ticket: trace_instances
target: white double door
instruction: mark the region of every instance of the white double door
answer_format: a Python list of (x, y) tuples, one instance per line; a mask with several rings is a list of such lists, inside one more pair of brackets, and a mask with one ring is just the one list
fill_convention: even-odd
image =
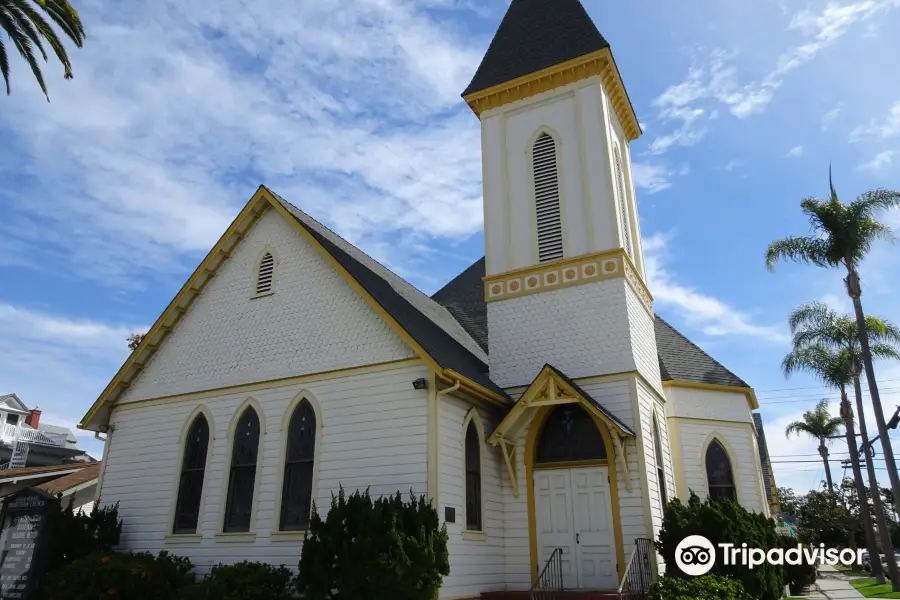
[(618, 587), (615, 541), (612, 518), (611, 487), (608, 478), (608, 466), (564, 469), (543, 469), (534, 471), (534, 490), (539, 569), (543, 568), (555, 548), (561, 548), (563, 581), (565, 588), (612, 590)]

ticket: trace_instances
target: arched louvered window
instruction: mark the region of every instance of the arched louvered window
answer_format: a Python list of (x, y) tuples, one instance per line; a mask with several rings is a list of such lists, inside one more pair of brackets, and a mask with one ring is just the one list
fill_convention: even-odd
[(628, 209), (628, 200), (626, 195), (626, 191), (623, 168), (622, 159), (618, 145), (614, 141), (614, 156), (616, 176), (616, 182), (619, 200), (620, 213), (622, 222), (622, 230), (624, 249), (630, 257), (633, 257), (632, 237), (630, 227), (630, 212)]
[(266, 294), (272, 291), (273, 286), (274, 268), (274, 255), (270, 252), (266, 252), (260, 260), (257, 272), (256, 287), (256, 295)]
[(183, 457), (178, 489), (173, 530), (173, 534), (192, 534), (196, 533), (199, 517), (209, 440), (209, 425), (205, 416), (201, 413), (194, 420), (189, 429), (184, 444)]
[(251, 407), (247, 407), (241, 416), (234, 433), (224, 526), (224, 532), (248, 532), (250, 528), (256, 477), (260, 431), (260, 423), (256, 411)]
[(736, 490), (731, 462), (723, 445), (718, 440), (713, 439), (708, 446), (705, 459), (710, 499), (717, 501), (736, 500)]
[(286, 531), (307, 529), (311, 510), (313, 472), (315, 449), (316, 427), (316, 415), (310, 402), (304, 399), (296, 408), (291, 417), (287, 433), (287, 446), (284, 470), (280, 520), (280, 529)]
[(547, 417), (541, 430), (536, 452), (535, 460), (539, 463), (547, 463), (603, 459), (607, 457), (606, 447), (601, 434), (590, 414), (576, 403), (556, 407)]
[(664, 458), (662, 448), (662, 444), (657, 415), (653, 414), (652, 430), (654, 443), (658, 486), (659, 486), (659, 497), (661, 508), (664, 511), (668, 503), (664, 463)]
[(532, 150), (534, 189), (536, 208), (538, 252), (539, 263), (563, 258), (564, 254), (560, 201), (559, 178), (556, 151), (556, 143), (553, 137), (543, 132), (534, 143)]
[(481, 443), (478, 431), (474, 422), (470, 421), (466, 430), (465, 443), (465, 493), (466, 529), (471, 530), (482, 531), (482, 490), (481, 467)]

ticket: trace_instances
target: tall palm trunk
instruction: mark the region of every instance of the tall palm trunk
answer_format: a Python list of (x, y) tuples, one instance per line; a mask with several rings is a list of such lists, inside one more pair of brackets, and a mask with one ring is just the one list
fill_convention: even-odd
[(900, 481), (891, 442), (888, 433), (874, 371), (865, 318), (861, 302), (861, 286), (859, 276), (853, 263), (848, 261), (847, 265), (848, 273), (845, 283), (849, 294), (853, 302), (857, 324), (862, 357), (875, 415), (878, 432), (880, 436), (886, 468), (888, 472), (894, 497), (894, 506), (895, 512), (900, 512)]
[(820, 437), (820, 445), (818, 449), (820, 456), (822, 457), (825, 469), (825, 473), (827, 486), (829, 492), (834, 492), (834, 486), (828, 458), (829, 454), (828, 448), (825, 444), (825, 439)]
[(841, 396), (841, 415), (844, 419), (846, 435), (859, 505), (860, 517), (868, 551), (873, 575), (879, 585), (885, 583), (885, 575), (879, 559), (879, 554), (871, 518), (866, 500), (866, 491), (860, 465), (854, 426), (853, 411), (849, 402), (845, 386), (841, 386), (840, 390)]
[[(872, 499), (882, 551), (885, 555), (893, 592), (900, 591), (900, 572), (894, 555), (892, 542), (886, 520), (884, 507), (881, 498), (872, 458), (866, 455), (866, 466), (868, 477), (870, 495)], [(856, 402), (862, 445), (867, 447), (868, 438), (862, 398), (862, 393), (859, 375), (858, 365), (854, 365), (855, 370), (854, 377), (854, 383)]]

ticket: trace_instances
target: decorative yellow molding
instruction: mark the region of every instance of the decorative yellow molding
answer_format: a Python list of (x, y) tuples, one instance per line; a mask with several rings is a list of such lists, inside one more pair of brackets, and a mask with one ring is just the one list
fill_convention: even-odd
[(610, 97), (610, 101), (623, 128), (630, 141), (637, 139), (641, 134), (640, 126), (609, 48), (605, 48), (511, 80), (465, 96), (464, 99), (476, 115), (480, 116), (485, 111), (517, 101), (594, 76), (600, 77)]
[(654, 315), (653, 308), (653, 299), (649, 290), (643, 280), (638, 274), (638, 272), (629, 256), (623, 252), (624, 263), (625, 267), (625, 277), (628, 282), (646, 310), (650, 313), (651, 317)]
[(747, 398), (751, 410), (755, 410), (759, 408), (758, 402), (753, 389), (749, 387), (728, 386), (726, 385), (691, 382), (675, 380), (663, 381), (663, 387), (676, 387), (712, 391), (719, 391), (735, 393), (743, 393)]

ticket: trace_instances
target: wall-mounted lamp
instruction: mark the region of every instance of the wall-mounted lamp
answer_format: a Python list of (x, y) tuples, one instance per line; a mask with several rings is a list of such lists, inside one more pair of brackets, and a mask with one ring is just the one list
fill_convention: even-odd
[(412, 382), (413, 387), (417, 390), (427, 390), (428, 386), (427, 380), (424, 378), (418, 378)]

